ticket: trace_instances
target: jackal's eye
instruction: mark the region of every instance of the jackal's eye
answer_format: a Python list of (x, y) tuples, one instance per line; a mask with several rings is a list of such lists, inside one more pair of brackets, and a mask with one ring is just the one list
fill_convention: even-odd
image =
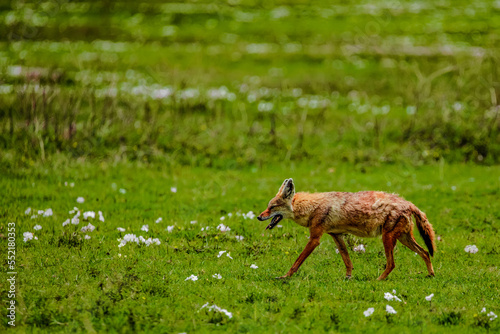
[(273, 205), (269, 207), (269, 210), (271, 210), (279, 206), (277, 205)]

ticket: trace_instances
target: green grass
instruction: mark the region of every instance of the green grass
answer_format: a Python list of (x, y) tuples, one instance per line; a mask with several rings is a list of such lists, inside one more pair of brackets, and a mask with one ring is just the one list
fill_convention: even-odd
[[(0, 217), (0, 255), (7, 252), (7, 223), (17, 223), (17, 332), (290, 332), (499, 332), (500, 318), (490, 322), (481, 308), (499, 314), (499, 278), (500, 104), (500, 7), (498, 1), (263, 1), (258, 0), (198, 1), (45, 1), (0, 2)], [(437, 277), (428, 279), (423, 261), (401, 245), (396, 246), (396, 268), (384, 283), (375, 281), (386, 265), (381, 240), (349, 238), (349, 247), (366, 244), (366, 254), (350, 253), (355, 267), (352, 280), (344, 280), (345, 269), (330, 237), (323, 237), (321, 246), (309, 257), (297, 275), (285, 282), (272, 279), (286, 273), (307, 242), (307, 230), (286, 221), (281, 229), (264, 231), (266, 224), (237, 215), (252, 211), (259, 214), (287, 177), (293, 177), (298, 191), (355, 191), (371, 189), (398, 193), (425, 211), (441, 240), (433, 262)], [(92, 221), (96, 228), (85, 240), (81, 224), (61, 226), (75, 205), (82, 211), (102, 211), (106, 222)], [(117, 245), (126, 233), (159, 238), (161, 245)], [(54, 216), (34, 219), (23, 213), (29, 206), (34, 210), (53, 208)], [(199, 309), (208, 302), (232, 312), (233, 318)], [(1, 269), (0, 286), (2, 305), (7, 303), (6, 270)], [(403, 302), (386, 302), (383, 294), (394, 290)], [(23, 243), (22, 232), (34, 232), (39, 239)], [(216, 230), (223, 216), (231, 231), (223, 233)], [(7, 327), (6, 308), (2, 306), (0, 331)], [(480, 249), (476, 255), (464, 252), (465, 246), (475, 244)], [(384, 313), (387, 303), (397, 309), (395, 316)], [(366, 319), (362, 312), (373, 306), (375, 313)], [(224, 249), (234, 258), (216, 257)], [(199, 281), (184, 281), (191, 275), (198, 275)], [(432, 304), (424, 299), (434, 292)], [(140, 231), (147, 223), (150, 232)]]
[[(55, 171), (45, 166), (8, 173), (0, 185), (9, 196), (1, 198), (3, 213), (0, 231), (5, 231), (7, 222), (14, 221), (17, 227), (18, 313), (16, 330), (44, 331), (151, 332), (347, 332), (482, 332), (499, 330), (499, 320), (490, 321), (480, 312), (483, 307), (498, 314), (499, 274), (498, 262), (500, 247), (498, 239), (500, 208), (498, 197), (500, 190), (499, 168), (464, 165), (442, 165), (415, 168), (408, 165), (353, 169), (351, 165), (285, 165), (236, 171), (193, 168), (166, 168), (119, 164), (115, 166), (84, 164), (60, 165)], [(287, 271), (307, 242), (307, 230), (290, 221), (283, 221), (283, 228), (265, 232), (266, 223), (242, 218), (235, 213), (262, 212), (285, 177), (294, 177), (298, 191), (354, 191), (373, 189), (397, 192), (426, 212), (440, 239), (433, 262), (437, 277), (427, 279), (424, 262), (412, 252), (398, 244), (395, 252), (396, 268), (384, 282), (375, 281), (386, 265), (381, 239), (351, 239), (350, 254), (355, 268), (351, 281), (344, 280), (345, 268), (331, 238), (324, 236), (318, 249), (309, 257), (296, 275), (285, 281), (273, 280)], [(105, 222), (90, 220), (96, 227), (87, 241), (79, 229), (86, 224), (61, 226), (75, 205), (82, 211), (103, 211)], [(161, 245), (142, 246), (128, 244), (119, 249), (117, 240), (126, 233), (160, 238)], [(34, 209), (54, 209), (53, 217), (31, 219), (23, 213), (28, 206)], [(233, 318), (199, 309), (207, 302), (232, 312)], [(403, 302), (386, 301), (383, 294), (394, 289)], [(23, 243), (22, 232), (33, 231), (39, 239)], [(222, 215), (231, 231), (223, 233), (216, 230)], [(480, 249), (477, 254), (465, 254), (464, 247), (473, 243)], [(359, 243), (366, 244), (366, 253), (353, 253), (352, 246)], [(399, 313), (388, 316), (384, 310), (388, 303)], [(362, 313), (371, 306), (375, 308), (374, 314), (366, 319)], [(227, 250), (234, 259), (216, 256), (220, 250)], [(189, 275), (198, 275), (198, 281), (184, 281)], [(430, 304), (424, 298), (432, 292), (435, 296)], [(149, 233), (140, 230), (143, 224), (149, 224)], [(75, 201), (80, 195), (86, 199), (82, 205)], [(39, 231), (32, 230), (35, 223), (44, 227)], [(236, 240), (236, 234), (245, 237), (241, 243)], [(176, 226), (170, 234), (165, 228), (172, 225)], [(223, 277), (219, 280), (212, 277), (216, 272)], [(118, 232), (117, 227), (127, 228), (125, 233)], [(2, 279), (1, 290), (8, 289)], [(210, 225), (208, 232), (200, 229)], [(74, 188), (65, 184), (75, 182)], [(154, 223), (161, 216), (162, 222)]]

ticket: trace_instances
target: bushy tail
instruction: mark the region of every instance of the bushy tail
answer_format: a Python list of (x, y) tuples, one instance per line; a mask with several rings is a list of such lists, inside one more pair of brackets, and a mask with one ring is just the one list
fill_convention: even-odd
[(416, 219), (416, 224), (421, 235), (428, 249), (431, 256), (433, 256), (434, 252), (436, 251), (436, 247), (434, 239), (435, 239), (435, 234), (432, 226), (427, 219), (426, 215), (415, 206), (413, 204), (411, 209)]

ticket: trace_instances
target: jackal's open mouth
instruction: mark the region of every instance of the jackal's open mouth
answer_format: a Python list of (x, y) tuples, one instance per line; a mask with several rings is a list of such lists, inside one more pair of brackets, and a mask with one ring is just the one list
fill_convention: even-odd
[(273, 229), (278, 223), (278, 222), (282, 220), (283, 216), (279, 214), (273, 217), (271, 223), (266, 227), (266, 231), (268, 229)]

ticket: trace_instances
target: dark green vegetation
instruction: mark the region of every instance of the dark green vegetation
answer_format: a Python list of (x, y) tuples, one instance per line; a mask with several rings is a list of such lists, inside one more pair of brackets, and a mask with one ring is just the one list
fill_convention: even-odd
[[(17, 223), (17, 327), (19, 332), (267, 332), (499, 332), (500, 319), (491, 320), (481, 309), (499, 314), (499, 287), (500, 151), (500, 3), (496, 1), (225, 1), (49, 1), (0, 2), (0, 209), (0, 234), (5, 237), (8, 221)], [(307, 230), (287, 221), (273, 231), (264, 231), (266, 224), (238, 215), (252, 211), (258, 214), (288, 176), (294, 178), (298, 191), (353, 191), (373, 189), (399, 193), (425, 211), (441, 240), (433, 262), (437, 277), (428, 279), (423, 261), (401, 245), (396, 246), (396, 268), (384, 283), (375, 281), (386, 263), (380, 239), (349, 239), (354, 269), (352, 281), (343, 280), (345, 269), (330, 237), (326, 237), (294, 278), (283, 282), (271, 278), (285, 274), (306, 243)], [(82, 211), (102, 211), (106, 222), (90, 219), (96, 231), (81, 233), (88, 221), (61, 226), (75, 205)], [(160, 239), (161, 244), (148, 246), (129, 243), (119, 249), (119, 239), (127, 233)], [(0, 331), (6, 327), (6, 269), (0, 273), (2, 304)], [(53, 216), (32, 219), (23, 213), (29, 206), (34, 210), (53, 208)], [(206, 302), (230, 311), (233, 317), (200, 309)], [(386, 301), (383, 294), (394, 289), (403, 302)], [(463, 251), (466, 245), (477, 245), (479, 252), (471, 255)], [(23, 242), (23, 232), (34, 232), (38, 239)], [(366, 253), (352, 253), (353, 246), (365, 243)], [(224, 233), (215, 228), (222, 222), (232, 230)], [(0, 239), (0, 254), (6, 254), (6, 239)], [(392, 305), (398, 314), (387, 315), (386, 305)], [(365, 318), (363, 311), (374, 306), (374, 314)], [(217, 254), (227, 249), (234, 260)], [(197, 281), (184, 281), (191, 275), (199, 276)], [(431, 303), (424, 299), (434, 292)]]
[(285, 160), (323, 159), (362, 162), (433, 161), (442, 157), (450, 161), (498, 162), (500, 155), (499, 75), (500, 13), (498, 1), (426, 1), (324, 2), (295, 1), (281, 2), (249, 1), (165, 3), (161, 2), (111, 1), (60, 2), (51, 0), (44, 2), (14, 2), (0, 13), (0, 105), (2, 161), (12, 166), (25, 166), (38, 159), (47, 160), (60, 151), (70, 158), (115, 158), (201, 166), (231, 167)]

